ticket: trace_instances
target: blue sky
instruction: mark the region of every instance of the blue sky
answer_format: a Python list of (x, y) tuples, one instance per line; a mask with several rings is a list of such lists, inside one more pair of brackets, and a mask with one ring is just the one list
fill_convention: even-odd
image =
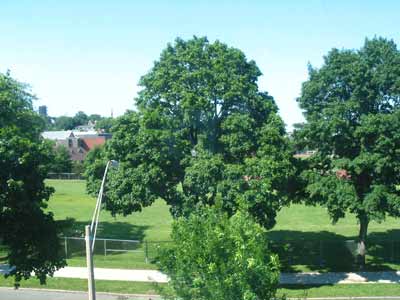
[(307, 79), (307, 62), (318, 67), (322, 62), (322, 56), (332, 48), (360, 48), (366, 37), (383, 36), (392, 39), (400, 46), (400, 1), (329, 1), (325, 0), (293, 1), (140, 1), (117, 0), (113, 1), (89, 0), (50, 1), (34, 0), (0, 0), (0, 73), (10, 69), (13, 77), (30, 84), (38, 99), (34, 105), (48, 105), (49, 114), (54, 116), (75, 114), (79, 110), (107, 115), (113, 110), (115, 115), (120, 115), (127, 109), (135, 108), (133, 100), (139, 89), (137, 85), (140, 77), (150, 69), (164, 47), (178, 37), (206, 36), (212, 41), (216, 39), (242, 50), (249, 59), (254, 59), (263, 73), (259, 81), (260, 89), (268, 91), (275, 98), (283, 118), (289, 129), (293, 123), (302, 121), (302, 114), (295, 101), (300, 92), (301, 83)]

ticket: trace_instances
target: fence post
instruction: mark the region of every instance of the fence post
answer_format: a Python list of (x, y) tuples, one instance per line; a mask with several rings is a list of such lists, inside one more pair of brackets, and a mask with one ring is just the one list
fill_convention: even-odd
[(68, 258), (68, 252), (67, 241), (67, 237), (64, 237), (64, 244), (65, 254), (65, 258)]
[(320, 256), (319, 254), (320, 258), (320, 266), (323, 266), (324, 265), (323, 256), (323, 249), (322, 240), (320, 240), (319, 243), (319, 248)]
[(105, 253), (107, 253), (106, 240), (105, 238), (104, 241), (104, 256), (108, 255)]
[(148, 263), (148, 243), (146, 239), (145, 242), (145, 262)]
[(393, 262), (394, 264), (395, 260), (395, 241), (392, 240), (391, 243), (391, 262)]

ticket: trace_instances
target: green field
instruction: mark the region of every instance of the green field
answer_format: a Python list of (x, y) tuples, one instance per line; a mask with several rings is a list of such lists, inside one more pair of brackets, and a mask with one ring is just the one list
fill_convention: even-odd
[[(162, 201), (158, 201), (150, 207), (143, 209), (143, 211), (125, 217), (121, 216), (114, 217), (106, 211), (102, 210), (100, 216), (100, 225), (97, 235), (100, 237), (139, 240), (147, 239), (154, 241), (162, 241), (169, 240), (170, 228), (172, 220), (167, 207)], [(65, 227), (65, 234), (69, 236), (84, 236), (84, 226), (90, 224), (92, 215), (95, 207), (95, 199), (85, 193), (85, 181), (77, 180), (47, 180), (48, 185), (54, 187), (56, 191), (51, 198), (48, 204), (48, 210), (53, 212), (55, 219), (61, 221)]]
[[(271, 240), (278, 241), (276, 251), (280, 252), (285, 247), (285, 255), (281, 254), (281, 259), (284, 271), (305, 271), (309, 270), (328, 271), (347, 271), (351, 269), (347, 260), (352, 258), (349, 254), (349, 249), (356, 244), (343, 241), (357, 239), (358, 226), (355, 217), (350, 215), (332, 226), (325, 209), (320, 207), (308, 207), (300, 204), (296, 204), (282, 209), (277, 218), (277, 224), (268, 234)], [(113, 217), (106, 211), (101, 211), (98, 237), (135, 240), (143, 241), (140, 245), (132, 249), (138, 252), (122, 253), (108, 253), (104, 257), (102, 241), (97, 241), (96, 248), (95, 263), (97, 267), (137, 268), (155, 268), (153, 264), (145, 262), (146, 240), (150, 259), (155, 255), (156, 242), (168, 241), (172, 219), (167, 206), (163, 201), (159, 200), (151, 206), (129, 216), (119, 216)], [(84, 226), (90, 222), (95, 203), (95, 199), (85, 194), (85, 182), (76, 180), (47, 180), (48, 184), (57, 190), (49, 202), (48, 210), (53, 212), (55, 218), (63, 228), (65, 236), (83, 236)], [(370, 252), (368, 268), (372, 270), (379, 269), (399, 269), (398, 263), (400, 259), (400, 242), (393, 243), (400, 240), (399, 220), (389, 218), (384, 222), (380, 224), (372, 222), (369, 228)], [(68, 260), (69, 265), (76, 266), (85, 265), (83, 241), (77, 241), (74, 247), (69, 244), (69, 248), (76, 248)], [(308, 260), (304, 263), (305, 256)]]

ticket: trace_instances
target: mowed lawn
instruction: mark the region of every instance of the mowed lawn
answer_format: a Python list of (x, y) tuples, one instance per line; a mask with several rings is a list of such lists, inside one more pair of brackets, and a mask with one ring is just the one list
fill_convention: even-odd
[[(345, 240), (357, 239), (358, 227), (356, 218), (350, 214), (333, 226), (330, 221), (325, 208), (294, 204), (281, 210), (278, 215), (276, 225), (268, 234), (273, 241), (296, 241), (302, 244), (309, 244), (314, 250), (335, 248), (335, 243), (341, 243)], [(102, 211), (100, 217), (100, 227), (98, 231), (98, 237), (147, 241), (150, 249), (153, 242), (168, 241), (170, 232), (172, 219), (169, 213), (168, 206), (160, 199), (149, 207), (128, 216), (111, 216), (109, 212)], [(56, 191), (49, 201), (48, 210), (53, 212), (55, 218), (64, 228), (65, 236), (83, 236), (84, 226), (90, 223), (96, 200), (85, 193), (85, 181), (75, 180), (47, 180), (48, 185), (54, 187)], [(137, 253), (116, 253), (104, 257), (101, 253), (95, 256), (96, 266), (120, 267), (127, 268), (155, 268), (152, 264), (145, 262), (144, 255), (145, 245), (144, 243), (137, 249)], [(385, 222), (380, 223), (372, 222), (369, 227), (369, 238), (374, 241), (390, 240), (388, 241), (400, 240), (399, 220), (388, 218)], [(68, 260), (69, 265), (84, 265), (84, 258), (78, 255)], [(397, 249), (393, 248), (389, 256), (397, 255)], [(314, 270), (303, 266), (296, 270)], [(397, 268), (397, 265), (389, 264), (391, 268)], [(82, 250), (84, 250), (82, 241)]]
[[(271, 231), (276, 238), (289, 239), (312, 239), (319, 238), (325, 234), (329, 237), (333, 236), (351, 238), (356, 238), (359, 229), (356, 218), (350, 214), (336, 224), (332, 224), (325, 208), (321, 207), (307, 206), (300, 204), (294, 204), (289, 207), (284, 207), (278, 214), (276, 226)], [(108, 212), (103, 210), (100, 216), (100, 222), (102, 226), (98, 233), (99, 236), (110, 238), (133, 239), (146, 239), (152, 241), (162, 241), (169, 240), (170, 227), (172, 222), (168, 207), (163, 201), (159, 200), (150, 207), (146, 207), (140, 212), (125, 216), (118, 215), (114, 217)], [(73, 227), (76, 232), (69, 232), (78, 236), (83, 234), (85, 224), (89, 224), (95, 207), (95, 199), (85, 193), (85, 180), (47, 180), (47, 184), (55, 188), (55, 192), (48, 203), (48, 210), (52, 212), (56, 220), (66, 220), (71, 217), (75, 223)], [(400, 219), (388, 218), (383, 223), (370, 222), (369, 234), (373, 236), (377, 234), (383, 238), (387, 235), (400, 238)]]
[[(147, 239), (153, 241), (162, 241), (169, 240), (170, 228), (172, 220), (168, 208), (163, 201), (158, 201), (150, 207), (145, 208), (141, 211), (125, 217), (120, 215), (113, 217), (109, 212), (102, 210), (99, 218), (100, 224), (97, 235), (100, 237), (139, 240)], [(96, 199), (86, 194), (85, 181), (81, 180), (46, 180), (47, 184), (55, 188), (55, 192), (48, 203), (48, 210), (54, 214), (54, 218), (73, 226), (67, 226), (66, 235), (71, 236), (83, 236), (84, 230), (84, 226), (90, 224), (93, 213), (95, 207)]]

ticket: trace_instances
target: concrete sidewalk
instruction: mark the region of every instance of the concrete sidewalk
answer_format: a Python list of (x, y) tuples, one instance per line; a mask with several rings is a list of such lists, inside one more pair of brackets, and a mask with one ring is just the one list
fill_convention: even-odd
[[(280, 284), (305, 284), (309, 285), (320, 284), (338, 284), (361, 283), (400, 283), (400, 271), (395, 272), (368, 272), (346, 273), (335, 272), (325, 273), (309, 272), (311, 273), (282, 273), (280, 279)], [(168, 277), (159, 271), (153, 270), (137, 270), (117, 269), (95, 268), (95, 278), (101, 280), (117, 280), (130, 281), (153, 282), (164, 283), (168, 281)], [(86, 268), (70, 267), (66, 267), (56, 272), (54, 276), (56, 277), (79, 278), (87, 278), (87, 272)]]
[(347, 273), (343, 272), (336, 272), (320, 273), (316, 272), (298, 273), (281, 273), (280, 284), (297, 284), (308, 285), (331, 284), (341, 284), (376, 283), (400, 283), (400, 271), (386, 271), (384, 272), (351, 272)]
[[(94, 272), (95, 276), (95, 279), (102, 280), (134, 281), (139, 282), (151, 282), (164, 283), (168, 282), (168, 277), (162, 273), (156, 270), (139, 270), (121, 269), (99, 268), (95, 268)], [(87, 279), (87, 268), (79, 267), (65, 267), (55, 272), (54, 277), (74, 278), (78, 278)]]
[[(343, 284), (366, 283), (400, 283), (400, 271), (392, 271), (390, 272), (359, 272), (343, 273), (339, 272), (321, 273), (316, 272), (300, 273), (282, 273), (280, 279), (280, 284), (303, 284), (308, 285), (331, 284)], [(139, 270), (121, 269), (99, 268), (94, 268), (95, 279), (102, 280), (132, 281), (141, 282), (151, 282), (164, 283), (168, 282), (168, 277), (164, 274), (156, 270)], [(76, 278), (87, 279), (87, 269), (84, 267), (66, 267), (55, 272), (54, 277), (69, 278)], [(9, 268), (3, 265), (4, 266), (0, 266), (0, 274), (8, 272)]]

